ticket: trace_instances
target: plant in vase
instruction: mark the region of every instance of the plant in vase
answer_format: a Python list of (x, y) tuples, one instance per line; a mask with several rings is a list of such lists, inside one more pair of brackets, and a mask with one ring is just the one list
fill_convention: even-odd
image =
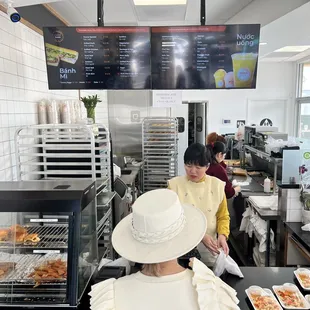
[(92, 95), (94, 96), (82, 97), (81, 96), (81, 101), (83, 102), (87, 112), (87, 118), (91, 118), (95, 124), (95, 109), (97, 105), (97, 103), (102, 102), (98, 96), (99, 95)]

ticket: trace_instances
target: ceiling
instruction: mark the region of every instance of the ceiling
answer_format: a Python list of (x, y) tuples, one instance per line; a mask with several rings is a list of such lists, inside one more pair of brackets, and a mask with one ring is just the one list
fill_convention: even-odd
[[(281, 47), (296, 45), (310, 45), (310, 37), (306, 35), (307, 40), (298, 40), (300, 37), (300, 29), (310, 29), (309, 27), (302, 26), (298, 29), (295, 25), (291, 20), (290, 15), (297, 17), (293, 13), (299, 10), (301, 13), (307, 11), (303, 8), (310, 4), (310, 0), (206, 0), (206, 24), (243, 23), (258, 23), (262, 24), (261, 41), (268, 44), (260, 47), (260, 58), (264, 61), (272, 62), (291, 61), (296, 61), (310, 55), (310, 49), (300, 52), (274, 52)], [(170, 25), (200, 25), (200, 0), (187, 0), (187, 5), (168, 5), (158, 6), (150, 5), (134, 6), (134, 0), (104, 0), (104, 19), (105, 25), (151, 26)], [(97, 0), (14, 0), (14, 7), (33, 5), (41, 3), (47, 3), (56, 11), (72, 26), (78, 26), (97, 25)], [(287, 31), (294, 33), (290, 30), (286, 29), (288, 27), (295, 29), (294, 38), (287, 35)], [(299, 22), (310, 23), (305, 20), (300, 19)], [(286, 36), (286, 40), (279, 40), (277, 39)], [(280, 23), (283, 20), (287, 21), (285, 25)], [(278, 40), (280, 44), (275, 44)], [(288, 41), (292, 38), (292, 42)]]
[[(105, 0), (105, 24), (108, 25), (156, 25), (171, 23), (176, 24), (200, 24), (200, 0), (187, 0), (187, 5), (161, 6), (135, 6), (133, 0)], [(56, 10), (72, 25), (97, 25), (97, 0), (64, 0), (54, 2), (50, 5)], [(206, 4), (207, 20), (209, 24), (220, 24), (225, 22), (254, 0), (207, 0)], [(39, 0), (25, 0), (26, 1), (41, 1)], [(15, 1), (23, 2), (23, 0), (17, 0)]]

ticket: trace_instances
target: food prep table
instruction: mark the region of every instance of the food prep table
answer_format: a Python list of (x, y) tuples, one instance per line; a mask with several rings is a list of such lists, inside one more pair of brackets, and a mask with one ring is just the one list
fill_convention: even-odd
[[(271, 223), (274, 222), (276, 223), (276, 241), (277, 251), (276, 260), (277, 266), (280, 266), (280, 237), (281, 217), (279, 211), (263, 209), (253, 206), (256, 212), (262, 220), (266, 221), (267, 225), (267, 249), (265, 255), (265, 266), (268, 267), (270, 266), (270, 251), (271, 243), (270, 245), (271, 227)], [(249, 185), (241, 186), (242, 192), (241, 190), (242, 196), (245, 200), (245, 204), (244, 208), (246, 208), (246, 201), (248, 197), (253, 196), (270, 196), (271, 194), (264, 193), (263, 188), (259, 182), (249, 175), (245, 176), (234, 176), (234, 175), (230, 177), (240, 183), (249, 183)], [(235, 240), (231, 240), (231, 243), (235, 249), (239, 246), (235, 243)], [(251, 243), (248, 239), (246, 242), (251, 248)], [(240, 250), (239, 252), (237, 248), (237, 254), (241, 255)], [(251, 253), (247, 253), (248, 255), (252, 255), (252, 251), (249, 252)], [(246, 264), (244, 259), (242, 263)]]

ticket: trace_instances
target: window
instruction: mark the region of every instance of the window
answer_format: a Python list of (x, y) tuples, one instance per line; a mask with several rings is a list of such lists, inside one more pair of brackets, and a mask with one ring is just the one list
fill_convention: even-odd
[(299, 96), (302, 97), (310, 97), (310, 63), (300, 64), (301, 73), (300, 78), (300, 92)]
[(299, 106), (299, 137), (301, 138), (310, 139), (310, 102), (308, 103), (300, 103)]
[(306, 62), (308, 63), (303, 63), (299, 65), (299, 70), (297, 86), (297, 123), (296, 121), (297, 136), (300, 138), (310, 139), (310, 62)]

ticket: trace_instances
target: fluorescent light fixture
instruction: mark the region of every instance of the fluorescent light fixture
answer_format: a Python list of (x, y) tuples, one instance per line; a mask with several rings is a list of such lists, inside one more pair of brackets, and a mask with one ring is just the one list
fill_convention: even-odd
[(263, 45), (267, 45), (267, 43), (265, 42), (261, 42), (258, 44)]
[(187, 1), (188, 0), (133, 0), (135, 5), (138, 6), (155, 6), (172, 5), (186, 5)]
[(310, 48), (310, 46), (305, 45), (303, 46), (288, 46), (281, 48), (277, 50), (274, 51), (276, 52), (297, 52), (295, 53), (303, 52), (308, 49)]

